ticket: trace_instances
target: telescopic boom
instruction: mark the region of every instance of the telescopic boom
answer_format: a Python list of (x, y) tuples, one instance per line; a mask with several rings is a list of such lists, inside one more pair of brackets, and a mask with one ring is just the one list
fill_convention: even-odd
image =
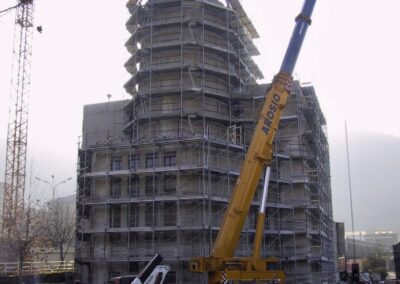
[[(296, 18), (296, 24), (288, 47), (279, 73), (274, 78), (271, 87), (268, 91), (248, 150), (227, 209), (210, 257), (201, 257), (192, 259), (191, 270), (195, 272), (209, 272), (209, 283), (219, 283), (224, 279), (232, 280), (279, 279), (284, 282), (284, 272), (277, 270), (269, 270), (270, 264), (276, 263), (277, 259), (263, 259), (259, 257), (260, 253), (253, 253), (253, 256), (245, 258), (237, 258), (233, 257), (237, 245), (257, 187), (263, 170), (271, 165), (273, 150), (272, 145), (282, 112), (290, 95), (293, 81), (292, 74), (304, 40), (308, 27), (311, 23), (311, 16), (317, 0), (305, 0), (301, 13)], [(259, 241), (255, 240), (254, 245), (257, 246), (264, 231), (265, 215), (262, 210), (257, 219), (256, 240), (259, 235)]]

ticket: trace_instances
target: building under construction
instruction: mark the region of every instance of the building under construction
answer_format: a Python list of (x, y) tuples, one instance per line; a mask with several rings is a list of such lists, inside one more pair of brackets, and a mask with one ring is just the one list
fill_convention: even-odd
[[(145, 3), (131, 0), (127, 5), (131, 15), (126, 25), (131, 35), (126, 45), (132, 56), (125, 65), (132, 78), (124, 86), (133, 99), (85, 106), (82, 141), (79, 150), (77, 204), (77, 233), (76, 256), (79, 277), (83, 283), (105, 283), (114, 276), (136, 274), (156, 252), (160, 252), (171, 269), (168, 283), (206, 283), (206, 277), (188, 273), (188, 262), (192, 256), (209, 255), (254, 128), (267, 88), (255, 82), (263, 76), (251, 57), (259, 53), (252, 40), (259, 36), (238, 0), (221, 1), (213, 0), (150, 0)], [(274, 147), (275, 151), (267, 205), (268, 209), (262, 255), (279, 257), (289, 283), (334, 283), (334, 248), (328, 146), (325, 130), (325, 121), (312, 86), (302, 86), (296, 83), (281, 120)], [(237, 256), (250, 256), (261, 189), (260, 185), (236, 251)]]

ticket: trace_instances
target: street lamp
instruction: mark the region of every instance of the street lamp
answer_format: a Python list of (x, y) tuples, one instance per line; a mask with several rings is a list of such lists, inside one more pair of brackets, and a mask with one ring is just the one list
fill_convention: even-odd
[(36, 177), (34, 178), (45, 183), (49, 185), (52, 189), (52, 195), (54, 201), (55, 199), (55, 191), (58, 185), (59, 186), (60, 184), (64, 184), (68, 181), (72, 179), (72, 177), (70, 177), (61, 181), (57, 183), (55, 183), (54, 179), (54, 175), (51, 175), (51, 176), (52, 179), (50, 183), (49, 181), (39, 178), (40, 177)]

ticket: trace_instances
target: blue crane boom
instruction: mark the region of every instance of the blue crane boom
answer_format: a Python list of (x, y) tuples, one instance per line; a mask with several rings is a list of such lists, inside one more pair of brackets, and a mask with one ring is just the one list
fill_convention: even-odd
[(313, 12), (316, 2), (316, 0), (305, 0), (301, 13), (296, 17), (296, 24), (294, 29), (284, 58), (280, 70), (280, 72), (290, 75), (292, 75), (295, 66), (309, 25), (311, 25), (311, 16)]

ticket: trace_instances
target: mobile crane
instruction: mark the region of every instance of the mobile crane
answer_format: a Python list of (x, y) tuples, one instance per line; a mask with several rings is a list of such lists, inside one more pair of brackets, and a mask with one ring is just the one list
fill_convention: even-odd
[[(190, 271), (201, 273), (208, 273), (208, 284), (224, 283), (229, 280), (244, 281), (264, 280), (285, 283), (285, 275), (278, 267), (279, 262), (277, 258), (261, 258), (260, 254), (265, 218), (265, 210), (270, 172), (270, 167), (273, 157), (273, 150), (272, 145), (282, 112), (290, 95), (293, 81), (292, 74), (303, 42), (309, 25), (311, 25), (311, 16), (317, 0), (305, 0), (301, 13), (296, 18), (296, 24), (279, 72), (274, 78), (271, 87), (267, 92), (264, 104), (261, 110), (255, 130), (231, 198), (210, 256), (193, 258), (190, 263)], [(258, 214), (252, 256), (246, 257), (233, 257), (237, 245), (261, 175), (264, 168), (266, 168), (261, 206)]]

